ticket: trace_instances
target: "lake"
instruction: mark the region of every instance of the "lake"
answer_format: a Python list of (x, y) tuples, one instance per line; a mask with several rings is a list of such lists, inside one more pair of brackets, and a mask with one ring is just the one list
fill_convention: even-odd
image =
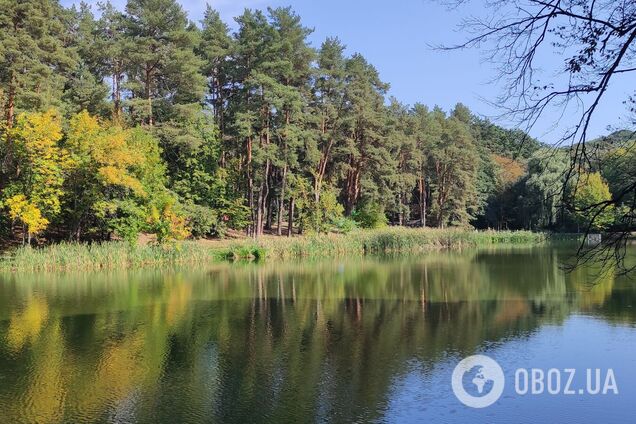
[[(636, 281), (588, 266), (567, 274), (560, 267), (574, 250), (560, 246), (490, 248), (414, 256), (289, 262), (217, 264), (121, 272), (0, 275), (0, 422), (75, 423), (246, 423), (363, 422), (604, 423), (634, 422), (636, 411)], [(497, 360), (506, 376), (503, 394), (492, 406), (476, 409), (465, 406), (452, 394), (451, 377), (458, 360), (478, 352)], [(516, 384), (517, 369), (576, 369), (573, 388), (586, 386), (586, 369), (613, 370), (618, 394), (519, 393)]]

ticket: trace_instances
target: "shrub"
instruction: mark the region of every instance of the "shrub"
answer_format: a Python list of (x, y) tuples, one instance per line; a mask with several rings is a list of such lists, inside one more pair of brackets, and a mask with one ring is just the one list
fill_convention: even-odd
[(217, 234), (218, 232), (217, 228), (219, 223), (218, 220), (218, 215), (216, 211), (208, 207), (194, 204), (188, 204), (184, 206), (184, 212), (187, 216), (188, 226), (190, 227), (190, 231), (193, 237), (198, 238)]
[(149, 223), (151, 231), (157, 235), (157, 241), (160, 243), (170, 242), (184, 239), (190, 236), (190, 229), (187, 223), (186, 217), (174, 209), (174, 202), (168, 201), (163, 206), (161, 210), (159, 210), (153, 206), (149, 218)]
[(317, 203), (312, 195), (307, 197), (298, 202), (298, 207), (300, 211), (300, 223), (304, 230), (309, 233), (327, 233), (337, 228), (338, 222), (342, 220), (344, 209), (337, 199), (337, 193), (335, 189), (331, 188), (324, 188)]
[(350, 218), (345, 217), (341, 217), (336, 219), (334, 223), (334, 230), (340, 233), (347, 234), (354, 230), (359, 228), (358, 223), (354, 220)]
[(387, 226), (388, 221), (383, 208), (381, 205), (373, 203), (366, 203), (361, 208), (357, 209), (353, 212), (352, 217), (359, 225), (361, 228), (368, 229), (374, 229), (383, 228)]
[(251, 218), (250, 210), (244, 203), (243, 199), (235, 199), (237, 200), (224, 202), (224, 205), (220, 208), (217, 223), (215, 230), (216, 235), (223, 236), (228, 227), (238, 230), (243, 230), (249, 225)]
[(112, 208), (102, 208), (97, 216), (104, 221), (108, 230), (112, 232), (117, 236), (125, 240), (132, 245), (136, 244), (139, 234), (143, 231), (147, 229), (147, 214), (145, 209), (141, 207), (133, 201), (128, 198), (119, 202)]

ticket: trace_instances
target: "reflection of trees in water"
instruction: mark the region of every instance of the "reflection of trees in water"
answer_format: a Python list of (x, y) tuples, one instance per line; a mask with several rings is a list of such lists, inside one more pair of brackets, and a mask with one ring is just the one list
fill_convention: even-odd
[[(576, 300), (577, 311), (600, 317), (607, 321), (631, 325), (636, 324), (636, 281), (633, 275), (626, 275), (617, 272), (616, 264), (610, 263), (591, 263), (584, 267), (579, 267), (565, 275), (567, 286), (574, 292), (573, 296)], [(627, 249), (625, 257), (625, 266), (630, 267), (636, 264), (636, 249)]]
[(33, 277), (8, 277), (0, 286), (0, 311), (4, 315), (0, 327), (0, 373), (8, 375), (0, 389), (0, 404), (10, 421), (24, 415), (35, 421), (50, 422), (79, 417), (97, 421), (132, 415), (151, 422), (168, 418), (172, 421), (197, 420), (228, 422), (286, 421), (351, 421), (377, 418), (394, 379), (404, 372), (409, 359), (432, 365), (449, 352), (472, 353), (485, 342), (523, 335), (538, 327), (544, 319), (561, 320), (574, 309), (592, 310), (615, 318), (623, 311), (622, 295), (615, 299), (613, 275), (591, 292), (576, 289), (585, 276), (560, 272), (558, 251), (546, 249), (516, 250), (505, 252), (446, 253), (382, 262), (377, 261), (217, 266), (202, 272), (159, 272)]
[(12, 351), (19, 351), (23, 348), (25, 344), (34, 342), (39, 336), (43, 326), (47, 322), (49, 311), (48, 305), (45, 299), (38, 295), (34, 295), (27, 300), (25, 306), (21, 309), (12, 312), (10, 317), (9, 324), (6, 334), (6, 340), (7, 348)]

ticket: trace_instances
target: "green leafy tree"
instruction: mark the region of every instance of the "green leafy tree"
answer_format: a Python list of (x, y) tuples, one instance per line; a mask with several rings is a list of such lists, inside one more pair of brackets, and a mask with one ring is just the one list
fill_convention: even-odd
[(621, 203), (628, 205), (634, 201), (635, 193), (630, 189), (636, 182), (636, 153), (635, 142), (630, 138), (615, 146), (611, 149), (603, 159), (603, 165), (601, 168), (601, 174), (607, 181), (611, 192), (615, 198), (620, 198)]
[[(337, 190), (330, 188), (325, 188), (318, 202), (316, 202), (310, 190), (306, 190), (297, 202), (300, 225), (305, 232), (327, 233), (336, 229), (343, 217), (344, 208), (338, 201), (338, 195)], [(305, 181), (304, 188), (309, 189), (309, 184)]]
[(383, 207), (376, 203), (370, 203), (370, 202), (362, 205), (352, 213), (352, 217), (358, 224), (361, 228), (372, 229), (382, 228), (387, 226), (388, 221)]
[(528, 228), (548, 228), (557, 224), (559, 216), (563, 216), (564, 209), (562, 189), (568, 167), (567, 158), (564, 152), (557, 151), (547, 148), (536, 151), (530, 158), (528, 164), (528, 176), (525, 182), (524, 209), (527, 216), (523, 219), (528, 223)]

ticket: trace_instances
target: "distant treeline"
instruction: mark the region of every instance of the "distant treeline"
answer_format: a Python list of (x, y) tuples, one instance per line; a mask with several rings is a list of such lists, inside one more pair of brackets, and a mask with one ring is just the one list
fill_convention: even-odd
[[(0, 130), (0, 228), (7, 239), (40, 235), (50, 240), (135, 239), (140, 232), (156, 233), (160, 241), (223, 234), (230, 228), (253, 234), (343, 231), (393, 224), (417, 226), (470, 226), (500, 229), (573, 228), (581, 223), (583, 210), (621, 187), (621, 163), (631, 159), (617, 154), (609, 168), (589, 166), (573, 181), (570, 194), (580, 207), (581, 216), (562, 206), (560, 191), (569, 162), (568, 151), (553, 151), (519, 130), (507, 130), (476, 116), (460, 103), (449, 113), (419, 104), (410, 107), (386, 97), (388, 86), (361, 54), (346, 55), (344, 45), (336, 38), (327, 39), (316, 49), (306, 41), (311, 32), (291, 9), (246, 10), (237, 20), (234, 33), (209, 6), (201, 23), (192, 23), (176, 0), (129, 0), (123, 12), (104, 2), (94, 14), (87, 5), (64, 9), (57, 0), (0, 0), (0, 97), (4, 117)], [(608, 210), (602, 225), (612, 226), (615, 212)], [(602, 153), (611, 158), (621, 143)]]

